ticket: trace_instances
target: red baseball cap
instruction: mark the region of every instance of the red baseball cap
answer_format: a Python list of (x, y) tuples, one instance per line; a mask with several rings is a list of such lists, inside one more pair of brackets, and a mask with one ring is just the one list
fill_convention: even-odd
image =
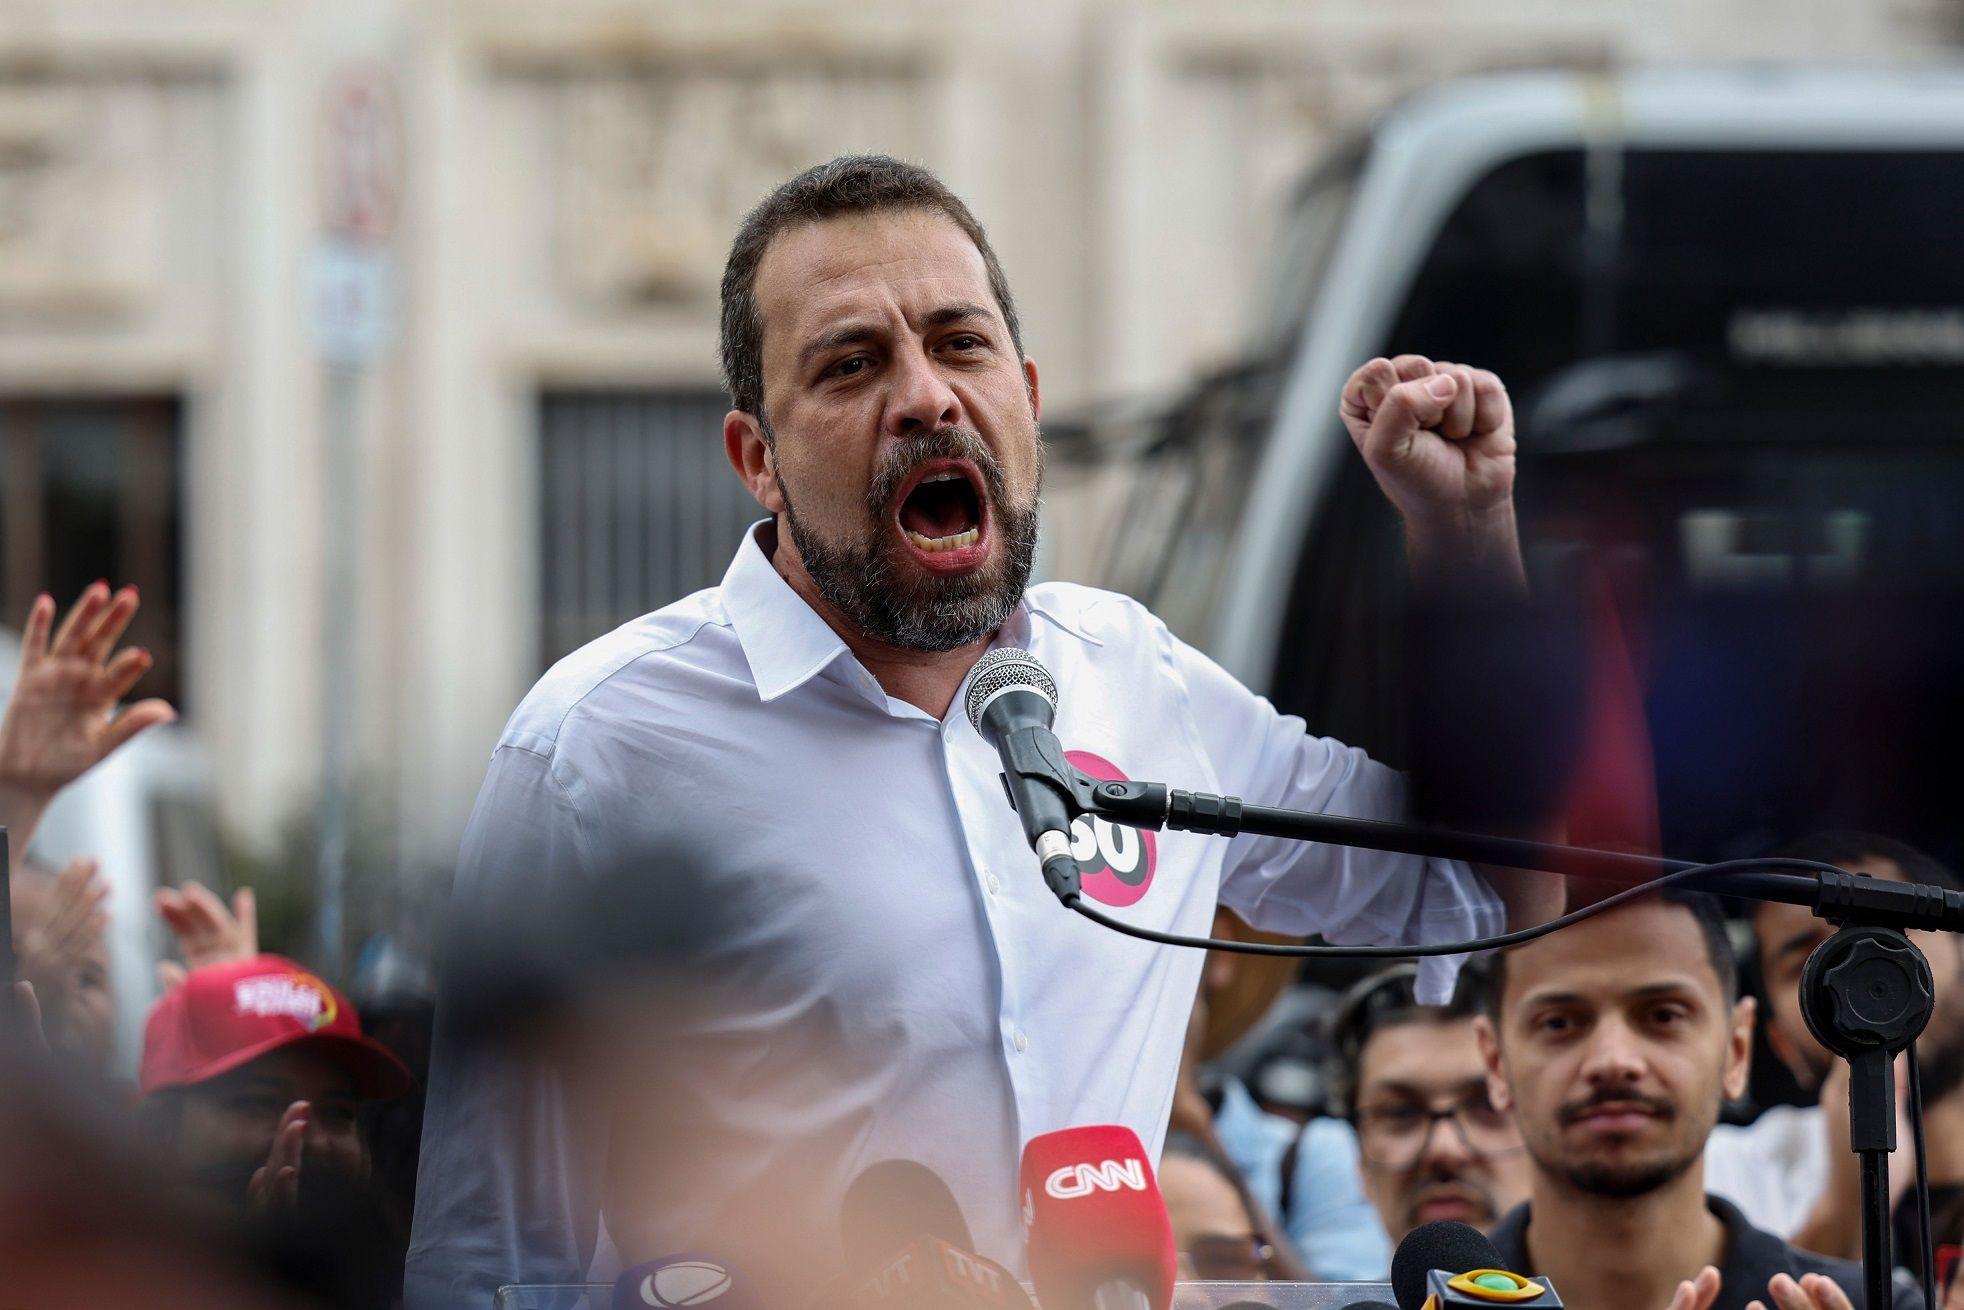
[(390, 1050), (363, 1034), (356, 1011), (343, 995), (291, 960), (268, 954), (245, 960), (197, 968), (155, 1005), (147, 1018), (139, 1081), (145, 1095), (167, 1087), (199, 1084), (238, 1068), (270, 1052), (300, 1045), (319, 1052), (352, 1074), (359, 1096), (385, 1100), (409, 1090), (412, 1080), (405, 1066)]

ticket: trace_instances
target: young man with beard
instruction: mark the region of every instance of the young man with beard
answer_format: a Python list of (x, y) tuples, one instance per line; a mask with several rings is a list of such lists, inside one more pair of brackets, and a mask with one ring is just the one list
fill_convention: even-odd
[[(1820, 1095), (1816, 1106), (1768, 1108), (1750, 1126), (1717, 1128), (1706, 1152), (1710, 1189), (1736, 1203), (1756, 1223), (1807, 1249), (1853, 1258), (1861, 1247), (1858, 1162), (1848, 1147), (1847, 1065), (1829, 1055), (1808, 1030), (1800, 1010), (1800, 976), (1808, 957), (1836, 928), (1801, 906), (1756, 904), (1750, 914), (1765, 995), (1768, 1044), (1803, 1087)], [(1938, 1007), (1919, 1043), (1934, 1208), (1964, 1191), (1964, 935), (1917, 931), (1910, 934), (1931, 965)], [(1845, 830), (1814, 833), (1781, 849), (1780, 854), (1830, 864), (1863, 876), (1957, 889), (1961, 882), (1949, 868), (1910, 844), (1882, 835)], [(1915, 1269), (1918, 1251), (1913, 1202), (1898, 1200), (1895, 1251), (1898, 1264)], [(1892, 1160), (1891, 1181), (1903, 1198), (1914, 1166), (1905, 1148)], [(1907, 1148), (1907, 1128), (1898, 1135)]]
[[(1498, 955), (1478, 1033), (1495, 1104), (1512, 1108), (1532, 1162), (1531, 1197), (1490, 1233), (1508, 1269), (1550, 1278), (1568, 1306), (1584, 1310), (1834, 1310), (1864, 1297), (1859, 1267), (1791, 1247), (1750, 1224), (1734, 1205), (1705, 1191), (1703, 1153), (1723, 1100), (1744, 1094), (1756, 1003), (1738, 995), (1738, 973), (1718, 910), (1707, 899), (1666, 890)], [(1895, 1305), (1903, 1310), (1921, 1302), (1915, 1287), (1899, 1278)]]
[[(529, 923), (567, 889), (608, 870), (646, 870), (737, 925), (698, 944), (688, 1025), (665, 1038), (679, 1109), (636, 1104), (573, 1110), (560, 1077), (497, 1067), (438, 1026), (410, 1268), (412, 1309), (484, 1304), (498, 1283), (575, 1281), (588, 1271), (604, 1201), (606, 1236), (625, 1262), (686, 1250), (719, 1253), (781, 1297), (810, 1291), (839, 1261), (837, 1198), (864, 1165), (896, 1155), (926, 1163), (952, 1186), (983, 1255), (1021, 1265), (1016, 1166), (1024, 1140), (1071, 1124), (1120, 1123), (1156, 1146), (1166, 1123), (1202, 954), (1154, 949), (1087, 924), (1056, 905), (1002, 793), (999, 761), (962, 714), (958, 695), (974, 664), (993, 645), (1029, 648), (1062, 688), (1055, 732), (1077, 766), (1103, 776), (1175, 780), (1284, 805), (1383, 818), (1405, 811), (1397, 774), (1277, 713), (1129, 599), (1060, 583), (1028, 587), (1038, 525), (1040, 384), (1000, 265), (968, 208), (922, 168), (868, 155), (820, 164), (779, 187), (743, 220), (722, 278), (722, 360), (733, 403), (721, 433), (733, 469), (771, 517), (746, 534), (721, 585), (628, 624), (560, 661), (529, 694), (505, 728), (464, 842), (454, 895), (471, 923)], [(1547, 917), (1559, 906), (1553, 880), (1317, 845), (1134, 832), (1085, 823), (1076, 837), (1088, 897), (1144, 925), (1200, 933), (1224, 901), (1260, 928), (1356, 941), (1448, 940)], [(1414, 569), (1434, 586), (1523, 585), (1511, 496), (1514, 440), (1507, 395), (1492, 374), (1409, 356), (1364, 366), (1334, 403), (1403, 518)], [(622, 1115), (674, 1137), (667, 1167), (621, 1169)], [(701, 850), (689, 868), (652, 853)]]
[(1394, 1248), (1414, 1226), (1449, 1218), (1486, 1230), (1528, 1196), (1528, 1168), (1519, 1131), (1510, 1115), (1492, 1103), (1476, 1031), (1476, 1018), (1483, 993), (1483, 974), (1474, 968), (1463, 973), (1452, 1000), (1445, 1006), (1420, 1006), (1414, 994), (1414, 966), (1400, 965), (1360, 982), (1344, 999), (1331, 1033), (1338, 1057), (1339, 1090), (1357, 1134), (1363, 1183)]

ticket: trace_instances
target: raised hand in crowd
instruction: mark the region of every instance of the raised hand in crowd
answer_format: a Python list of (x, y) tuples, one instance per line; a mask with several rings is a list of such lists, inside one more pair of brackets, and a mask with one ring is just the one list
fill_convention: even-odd
[(181, 889), (162, 888), (154, 894), (153, 903), (176, 940), (183, 962), (162, 961), (157, 968), (164, 991), (183, 983), (187, 971), (208, 965), (249, 959), (259, 954), (255, 897), (251, 888), (240, 888), (234, 893), (230, 907), (196, 881), (187, 881)]
[[(1769, 1294), (1777, 1310), (1853, 1310), (1851, 1300), (1839, 1284), (1825, 1275), (1814, 1273), (1807, 1274), (1797, 1281), (1788, 1274), (1775, 1274), (1769, 1285)], [(1748, 1310), (1767, 1310), (1766, 1302), (1755, 1300), (1748, 1305)]]
[(1668, 1310), (1709, 1310), (1714, 1303), (1721, 1288), (1721, 1277), (1716, 1267), (1707, 1264), (1693, 1279), (1679, 1282)]
[[(1860, 1158), (1851, 1148), (1848, 1097), (1850, 1072), (1847, 1063), (1837, 1059), (1831, 1064), (1820, 1089), (1821, 1122), (1827, 1141), (1828, 1178), (1807, 1216), (1791, 1238), (1794, 1245), (1844, 1259), (1860, 1259), (1862, 1238)], [(1889, 1198), (1892, 1212), (1909, 1187), (1913, 1167), (1908, 1157), (1911, 1135), (1907, 1112), (1908, 1083), (1906, 1059), (1898, 1057), (1895, 1074), (1898, 1097), (1896, 1108), (1898, 1149), (1891, 1157)]]
[(119, 703), (153, 665), (152, 655), (142, 648), (115, 649), (140, 606), (134, 586), (113, 592), (104, 581), (90, 585), (56, 628), (54, 600), (44, 593), (33, 602), (23, 629), (21, 666), (0, 725), (0, 821), (10, 829), (11, 847), (18, 860), (48, 804), (59, 791), (145, 729), (174, 720), (176, 712), (163, 699), (147, 699), (116, 712)]
[(299, 1177), (304, 1155), (311, 1105), (305, 1101), (297, 1101), (289, 1105), (282, 1116), (265, 1163), (253, 1173), (248, 1183), (247, 1198), (250, 1206), (262, 1212), (296, 1206), (299, 1195)]
[(59, 1024), (82, 971), (97, 959), (106, 927), (108, 886), (97, 878), (97, 861), (78, 857), (45, 884), (45, 891), (24, 881), (19, 886), (16, 937), (19, 977), (32, 984), (41, 1010)]

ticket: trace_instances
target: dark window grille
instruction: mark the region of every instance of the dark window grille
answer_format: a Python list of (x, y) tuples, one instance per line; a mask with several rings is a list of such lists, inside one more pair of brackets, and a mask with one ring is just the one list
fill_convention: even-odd
[(745, 528), (765, 513), (739, 481), (725, 457), (720, 425), (729, 405), (720, 391), (555, 391), (542, 397), (540, 418), (541, 668), (621, 623), (720, 581)]
[(88, 584), (99, 578), (139, 587), (143, 604), (124, 642), (149, 648), (156, 662), (132, 697), (161, 696), (184, 709), (182, 527), (183, 471), (180, 404), (173, 396), (109, 399), (0, 398), (0, 620), (17, 631), (36, 593), (49, 591), (64, 611)]

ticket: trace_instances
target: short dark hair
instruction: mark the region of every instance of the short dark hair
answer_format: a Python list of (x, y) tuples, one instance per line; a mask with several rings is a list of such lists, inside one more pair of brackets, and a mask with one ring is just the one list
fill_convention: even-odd
[(1772, 851), (1774, 857), (1808, 860), (1843, 867), (1865, 857), (1879, 857), (1895, 862), (1910, 882), (1936, 885), (1954, 890), (1964, 889), (1964, 884), (1950, 868), (1914, 846), (1895, 838), (1849, 829), (1816, 831)]
[(893, 211), (923, 210), (941, 213), (958, 225), (974, 244), (984, 261), (989, 283), (1019, 358), (1022, 354), (1019, 320), (1004, 272), (982, 227), (963, 202), (927, 169), (881, 154), (841, 156), (814, 166), (783, 182), (744, 216), (731, 248), (722, 277), (720, 350), (723, 375), (734, 408), (763, 418), (763, 326), (755, 292), (757, 272), (770, 243), (786, 229), (842, 216)]
[[(1728, 1006), (1740, 997), (1740, 969), (1719, 901), (1708, 894), (1670, 885), (1651, 893), (1661, 902), (1686, 908), (1697, 922), (1709, 961), (1720, 984), (1722, 996)], [(1487, 1015), (1498, 1024), (1505, 988), (1507, 951), (1498, 951), (1491, 956), (1484, 1001)], [(1649, 897), (1643, 897), (1631, 903), (1641, 903)]]
[(1364, 1051), (1371, 1037), (1382, 1030), (1403, 1024), (1426, 1023), (1443, 1024), (1473, 1018), (1485, 991), (1485, 965), (1469, 961), (1462, 969), (1451, 997), (1445, 1005), (1421, 1005), (1416, 998), (1417, 965), (1399, 964), (1360, 980), (1338, 1001), (1330, 1031), (1333, 1056), (1329, 1071), (1330, 1089), (1347, 1118), (1355, 1119)]

